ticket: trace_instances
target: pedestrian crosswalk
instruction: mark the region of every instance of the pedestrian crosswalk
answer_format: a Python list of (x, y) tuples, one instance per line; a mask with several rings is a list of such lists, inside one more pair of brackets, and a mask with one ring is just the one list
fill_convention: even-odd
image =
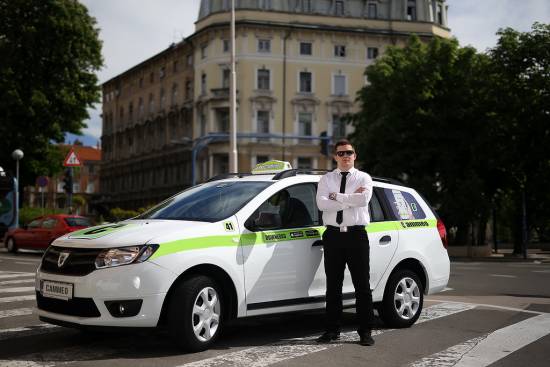
[[(108, 337), (93, 343), (74, 343), (70, 333), (67, 329), (41, 323), (33, 313), (35, 302), (34, 286), (23, 286), (33, 283), (33, 273), (0, 271), (0, 367), (14, 367), (31, 366), (36, 367), (55, 366), (101, 359), (106, 360), (117, 359), (117, 353), (140, 354), (139, 346), (132, 345), (132, 336), (117, 337), (116, 342), (110, 343)], [(470, 328), (464, 324), (466, 332), (464, 338), (426, 353), (418, 352), (407, 361), (408, 367), (449, 366), (488, 366), (531, 344), (550, 336), (550, 313), (480, 304), (446, 301), (439, 301), (424, 308), (414, 328), (445, 328), (446, 320), (469, 319), (466, 314), (490, 310), (494, 313), (522, 314), (519, 318), (507, 317), (495, 328)], [(338, 353), (344, 348), (357, 348), (355, 354), (374, 358), (382, 341), (371, 348), (356, 346), (357, 336), (355, 330), (344, 330), (338, 343), (318, 344), (315, 340), (318, 335), (313, 333), (299, 338), (279, 338), (274, 342), (246, 347), (247, 342), (222, 340), (223, 347), (192, 355), (174, 356), (172, 351), (166, 354), (171, 357), (161, 364), (180, 367), (210, 367), (221, 366), (264, 367), (275, 365), (310, 365), (307, 359), (320, 355)], [(375, 340), (389, 336), (400, 343), (415, 343), (419, 340), (405, 340), (407, 331), (381, 328), (372, 332)], [(47, 334), (49, 339), (52, 335), (69, 335), (58, 338), (58, 342), (72, 343), (54, 350), (32, 343), (33, 339)], [(11, 357), (2, 344), (19, 341), (31, 347)], [(258, 330), (258, 336), (266, 331)], [(152, 344), (161, 342), (154, 340)], [(363, 365), (360, 361), (355, 365)], [(387, 344), (389, 339), (383, 339)]]

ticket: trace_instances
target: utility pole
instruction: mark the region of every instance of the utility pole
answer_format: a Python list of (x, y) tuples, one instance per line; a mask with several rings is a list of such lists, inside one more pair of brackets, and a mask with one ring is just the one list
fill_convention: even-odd
[(232, 0), (231, 5), (231, 67), (230, 90), (230, 134), (229, 141), (230, 145), (229, 158), (229, 172), (238, 172), (237, 138), (237, 122), (236, 99), (236, 78), (235, 55), (236, 51), (235, 40), (235, 0)]

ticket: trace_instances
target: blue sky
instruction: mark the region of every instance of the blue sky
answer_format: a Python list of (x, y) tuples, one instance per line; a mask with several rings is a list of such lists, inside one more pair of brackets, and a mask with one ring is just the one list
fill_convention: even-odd
[[(197, 16), (200, 0), (117, 0), (113, 1), (97, 0), (79, 0), (88, 7), (90, 15), (96, 18), (103, 43), (103, 54), (105, 65), (98, 75), (100, 83), (104, 82), (168, 47), (172, 43), (192, 34)], [(535, 21), (550, 23), (550, 0), (446, 0), (449, 7), (449, 26), (453, 35), (460, 41), (461, 45), (472, 45), (481, 52), (496, 45), (497, 38), (496, 33), (500, 28), (511, 27), (521, 31), (528, 31)], [(68, 140), (72, 142), (76, 137), (88, 145), (96, 145), (101, 134), (101, 104), (90, 110), (90, 118), (87, 122), (88, 128), (83, 130), (84, 136), (80, 137), (69, 135)]]

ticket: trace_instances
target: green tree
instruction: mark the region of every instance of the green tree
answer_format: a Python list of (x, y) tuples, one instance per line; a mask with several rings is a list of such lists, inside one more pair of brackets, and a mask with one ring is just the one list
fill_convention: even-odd
[(489, 60), (486, 56), (469, 47), (460, 47), (457, 41), (435, 38), (426, 44), (413, 35), (404, 48), (391, 47), (379, 61), (365, 69), (369, 84), (358, 93), (358, 100), (362, 109), (351, 118), (355, 127), (355, 132), (351, 137), (358, 151), (358, 157), (364, 164), (366, 170), (376, 175), (398, 178), (426, 195), (439, 212), (447, 226), (455, 229), (452, 241), (459, 244), (485, 242), (485, 227), (490, 213), (491, 201), (497, 186), (496, 173), (491, 164), (495, 158), (490, 151), (491, 143), (485, 97), (489, 85), (484, 77)]
[[(507, 181), (507, 196), (513, 203), (512, 218), (515, 248), (516, 253), (520, 252), (524, 234), (534, 231), (538, 232), (540, 237), (544, 238), (550, 224), (550, 197), (548, 190), (550, 181), (550, 24), (535, 23), (530, 32), (521, 32), (508, 28), (498, 32), (499, 38), (497, 46), (489, 51), (491, 62), (489, 75), (492, 83), (491, 107), (494, 111), (492, 118), (493, 132), (497, 138), (494, 148), (498, 153), (501, 174)], [(522, 214), (524, 205), (527, 213), (527, 228), (523, 228)]]
[(15, 166), (10, 154), (14, 149), (21, 148), (26, 156), (21, 162), (21, 176), (23, 184), (33, 182), (36, 175), (54, 173), (60, 170), (62, 158), (52, 143), (63, 141), (65, 132), (79, 134), (85, 125), (84, 120), (89, 117), (86, 109), (99, 101), (100, 90), (95, 72), (102, 66), (101, 47), (95, 20), (88, 13), (86, 8), (76, 0), (0, 0), (0, 106), (0, 165), (7, 169)]

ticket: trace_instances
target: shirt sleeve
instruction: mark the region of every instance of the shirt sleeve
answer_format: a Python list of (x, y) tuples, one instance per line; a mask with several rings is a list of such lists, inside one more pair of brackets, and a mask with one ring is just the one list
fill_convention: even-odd
[(366, 189), (361, 193), (343, 194), (345, 193), (337, 193), (336, 197), (336, 201), (350, 207), (366, 207), (371, 199), (373, 190), (373, 184), (372, 179), (369, 174), (365, 174), (361, 181), (362, 181), (361, 187)]
[(350, 208), (350, 206), (346, 204), (339, 202), (335, 200), (330, 200), (329, 197), (330, 192), (328, 186), (327, 179), (326, 181), (326, 175), (321, 178), (319, 182), (317, 191), (316, 200), (319, 210), (324, 211), (338, 211)]

